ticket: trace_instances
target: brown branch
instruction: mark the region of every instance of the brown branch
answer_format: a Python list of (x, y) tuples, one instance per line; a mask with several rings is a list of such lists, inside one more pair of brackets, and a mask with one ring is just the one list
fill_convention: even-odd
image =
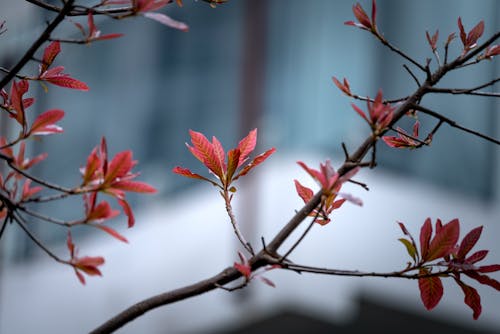
[(49, 39), (51, 34), (56, 27), (61, 23), (73, 7), (74, 0), (67, 0), (64, 6), (59, 13), (54, 19), (41, 34), (35, 42), (31, 46), (22, 57), (18, 62), (10, 71), (0, 82), (0, 89), (4, 88), (15, 76), (33, 57), (36, 52), (42, 45), (45, 42)]
[[(160, 294), (144, 300), (128, 308), (103, 324), (90, 333), (109, 333), (119, 328), (150, 310), (207, 292), (224, 285), (241, 277), (241, 273), (231, 266), (210, 278), (188, 286)], [(281, 258), (276, 254), (279, 248), (295, 230), (321, 202), (322, 192), (319, 191), (306, 203), (274, 237), (266, 247), (248, 261), (254, 270), (274, 262)], [(480, 46), (468, 54), (438, 68), (432, 75), (428, 76), (425, 82), (410, 96), (397, 107), (389, 127), (391, 127), (416, 105), (432, 86), (438, 83), (445, 74), (459, 66), (492, 43), (500, 36), (500, 32), (494, 35)], [(389, 130), (385, 129), (376, 137), (370, 134), (352, 155), (348, 155), (350, 161), (346, 161), (337, 171), (341, 177), (353, 168), (352, 163), (360, 163), (373, 146), (380, 136)], [(426, 73), (426, 69), (418, 63), (413, 63)], [(395, 52), (402, 54), (396, 48)], [(408, 57), (402, 53), (403, 57)]]
[[(128, 6), (124, 7), (116, 7), (105, 9), (98, 9), (94, 7), (90, 7), (78, 6), (75, 5), (65, 16), (84, 16), (91, 12), (94, 14), (101, 15), (127, 14), (133, 13), (133, 7)], [(54, 12), (60, 13), (63, 9), (55, 5), (50, 4), (43, 1), (35, 0), (25, 0), (32, 4), (47, 10)], [(75, 8), (79, 8), (78, 10)]]
[(233, 267), (228, 267), (218, 274), (210, 278), (200, 281), (197, 283), (154, 296), (137, 303), (107, 321), (101, 326), (90, 332), (90, 334), (98, 334), (111, 333), (119, 328), (150, 310), (164, 305), (169, 304), (213, 290), (222, 286), (241, 277), (241, 273)]

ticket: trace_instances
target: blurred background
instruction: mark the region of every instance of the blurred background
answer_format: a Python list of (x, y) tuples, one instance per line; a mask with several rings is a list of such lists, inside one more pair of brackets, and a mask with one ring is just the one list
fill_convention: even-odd
[[(89, 278), (83, 288), (70, 269), (52, 262), (15, 226), (9, 226), (0, 243), (0, 333), (85, 333), (133, 303), (151, 295), (196, 282), (214, 274), (237, 260), (237, 244), (220, 198), (212, 187), (172, 174), (171, 169), (178, 164), (205, 173), (185, 147), (189, 129), (217, 136), (228, 150), (253, 128), (259, 128), (257, 153), (276, 146), (277, 153), (239, 184), (235, 199), (236, 213), (246, 237), (257, 247), (262, 236), (269, 241), (302, 204), (293, 186), (293, 178), (313, 187), (313, 183), (295, 162), (300, 159), (315, 167), (329, 157), (338, 166), (342, 161), (341, 141), (353, 151), (367, 135), (369, 129), (330, 79), (347, 77), (354, 93), (373, 97), (380, 87), (388, 99), (410, 95), (416, 87), (400, 59), (366, 33), (342, 23), (353, 18), (351, 1), (235, 0), (213, 9), (203, 2), (185, 0), (184, 7), (168, 6), (163, 12), (190, 25), (189, 33), (173, 30), (142, 17), (118, 22), (99, 17), (95, 21), (102, 33), (125, 33), (120, 39), (83, 46), (64, 44), (56, 63), (65, 66), (66, 72), (90, 85), (90, 91), (85, 93), (50, 86), (48, 94), (32, 83), (37, 103), (29, 111), (39, 113), (52, 108), (65, 109), (64, 134), (51, 136), (31, 144), (30, 153), (49, 152), (49, 159), (37, 167), (36, 174), (70, 188), (80, 183), (78, 168), (84, 165), (89, 153), (105, 135), (111, 155), (130, 148), (139, 162), (140, 179), (158, 188), (158, 195), (130, 197), (138, 223), (132, 230), (126, 230), (124, 218), (111, 224), (130, 240), (129, 246), (94, 231), (75, 231), (81, 254), (106, 256), (103, 278)], [(402, 236), (396, 221), (403, 221), (416, 237), (426, 217), (461, 220), (462, 236), (476, 225), (486, 226), (478, 249), (491, 249), (487, 263), (500, 263), (500, 169), (498, 165), (500, 150), (492, 144), (443, 125), (431, 146), (417, 151), (395, 151), (378, 144), (378, 169), (362, 172), (357, 179), (368, 184), (371, 191), (348, 185), (348, 191), (364, 200), (363, 209), (346, 204), (326, 227), (317, 226), (291, 257), (295, 262), (342, 269), (391, 271), (403, 268), (408, 260), (402, 245), (396, 239)], [(275, 290), (256, 281), (240, 292), (217, 291), (150, 312), (118, 332), (123, 333), (262, 333), (285, 330), (290, 333), (315, 332), (362, 333), (375, 330), (392, 333), (407, 332), (500, 333), (499, 294), (489, 287), (478, 287), (483, 302), (483, 315), (475, 322), (458, 287), (447, 283), (442, 303), (432, 312), (426, 312), (419, 299), (416, 281), (328, 277), (271, 271), (265, 276), (277, 283)], [(467, 32), (481, 20), (485, 21), (484, 39), (500, 28), (500, 4), (495, 1), (378, 1), (378, 25), (386, 38), (421, 62), (433, 57), (424, 35), (439, 29), (441, 46), (450, 32), (458, 32), (457, 17), (461, 16)], [(25, 2), (0, 0), (0, 21), (7, 20), (8, 31), (0, 37), (0, 66), (10, 68), (54, 15)], [(474, 96), (426, 96), (422, 104), (453, 119), (458, 123), (494, 137), (500, 138), (500, 104), (493, 99)], [(500, 77), (499, 60), (453, 72), (440, 87), (469, 88)], [(30, 228), (64, 259), (66, 230), (34, 222)], [(80, 200), (68, 200), (40, 207), (39, 211), (64, 219), (76, 219), (84, 211)], [(53, 37), (78, 38), (78, 30), (70, 22), (55, 32)], [(421, 116), (423, 134), (435, 125), (435, 121)], [(17, 131), (1, 118), (2, 135)], [(459, 54), (461, 42), (458, 38), (449, 51), (452, 56)], [(23, 70), (23, 74), (37, 73), (32, 63)], [(369, 13), (371, 1), (360, 2)], [(402, 123), (409, 132), (413, 123)], [(73, 22), (84, 22), (86, 18), (73, 18)]]

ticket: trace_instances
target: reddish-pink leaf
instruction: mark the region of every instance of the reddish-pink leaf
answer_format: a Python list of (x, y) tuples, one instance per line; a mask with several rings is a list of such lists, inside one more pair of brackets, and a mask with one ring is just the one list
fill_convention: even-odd
[(117, 200), (119, 205), (122, 207), (124, 212), (128, 218), (128, 226), (129, 228), (133, 227), (135, 223), (135, 219), (133, 213), (133, 212), (130, 206), (126, 200), (118, 198)]
[(95, 37), (91, 40), (96, 41), (108, 40), (122, 37), (125, 34), (119, 33), (112, 33), (110, 34), (100, 35), (99, 37)]
[(57, 75), (55, 76), (47, 76), (43, 77), (43, 80), (58, 86), (62, 87), (67, 88), (84, 91), (88, 91), (89, 87), (83, 82), (73, 78), (67, 75)]
[(45, 48), (42, 60), (42, 63), (40, 67), (40, 74), (44, 73), (47, 69), (53, 62), (56, 57), (60, 52), (61, 51), (60, 42), (58, 41), (53, 41)]
[(221, 166), (222, 171), (225, 173), (227, 169), (225, 162), (225, 152), (222, 145), (218, 139), (214, 136), (212, 138), (212, 144), (214, 152), (214, 157), (216, 158), (217, 162), (218, 165)]
[[(430, 276), (432, 277), (419, 278), (418, 283), (420, 291), (421, 299), (423, 303), (427, 310), (430, 310), (437, 306), (443, 294), (443, 286), (440, 278), (436, 276)], [(420, 269), (420, 275), (428, 275), (430, 272), (426, 269)]]
[(311, 189), (300, 184), (300, 182), (296, 180), (294, 180), (296, 190), (298, 194), (302, 199), (305, 203), (308, 203), (313, 196), (314, 194), (312, 190)]
[(240, 159), (239, 157), (238, 167), (242, 165), (246, 160), (250, 154), (255, 149), (257, 138), (257, 129), (255, 129), (250, 131), (248, 135), (240, 141), (237, 147), (238, 150), (239, 148), (240, 154)]
[(492, 265), (480, 266), (477, 271), (483, 273), (488, 273), (493, 272), (500, 271), (500, 265), (498, 264), (494, 264), (496, 265)]
[(479, 283), (490, 286), (498, 291), (500, 291), (500, 282), (486, 275), (482, 275), (480, 274), (476, 271), (465, 271), (464, 273), (468, 276), (478, 281)]
[[(39, 186), (31, 187), (31, 182), (33, 182), (29, 179), (27, 179), (24, 184), (23, 186), (22, 197), (21, 195), (22, 200), (26, 200), (42, 190), (43, 188)], [(4, 182), (0, 182), (0, 184), (2, 183)]]
[(483, 227), (484, 226), (480, 226), (476, 228), (475, 228), (468, 233), (462, 240), (462, 241), (458, 250), (457, 257), (459, 259), (464, 259), (465, 257), (474, 246), (476, 244), (480, 237)]
[(355, 16), (361, 25), (367, 29), (370, 29), (372, 25), (368, 16), (363, 9), (359, 3), (357, 3), (357, 4), (353, 6), (353, 12)]
[(332, 79), (335, 85), (345, 94), (349, 96), (352, 96), (350, 88), (349, 83), (346, 78), (343, 79), (343, 83), (342, 83), (334, 77), (332, 77)]
[(223, 172), (222, 167), (219, 162), (214, 151), (214, 147), (202, 133), (191, 130), (189, 131), (193, 147), (187, 145), (192, 154), (197, 158), (213, 173), (221, 179), (223, 179)]
[(465, 304), (469, 306), (473, 311), (473, 316), (474, 320), (477, 320), (481, 313), (482, 309), (480, 296), (475, 288), (472, 287), (457, 279), (455, 279), (455, 280), (462, 290), (464, 294), (464, 300)]
[(242, 264), (234, 262), (234, 268), (238, 270), (246, 279), (250, 279), (251, 275), (251, 271), (252, 271), (251, 267), (247, 264)]
[(459, 29), (460, 34), (460, 38), (465, 48), (467, 47), (467, 36), (461, 20), (461, 17), (458, 17), (458, 21), (457, 22)]
[(38, 116), (34, 122), (29, 133), (32, 135), (46, 135), (56, 133), (62, 133), (63, 129), (55, 124), (64, 117), (64, 110), (53, 109), (55, 110), (50, 110), (43, 113)]
[(500, 45), (494, 45), (487, 48), (484, 54), (484, 57), (489, 59), (490, 58), (495, 56), (500, 55)]
[(142, 15), (148, 18), (156, 21), (162, 24), (172, 28), (180, 30), (184, 32), (190, 31), (189, 30), (189, 26), (186, 24), (182, 22), (175, 20), (168, 16), (164, 14), (160, 13), (147, 12)]
[(86, 185), (92, 181), (96, 172), (101, 165), (101, 161), (98, 155), (97, 154), (97, 148), (94, 148), (91, 153), (87, 159), (87, 163), (85, 167), (81, 169), (81, 171), (83, 175), (83, 185)]
[(371, 17), (372, 21), (371, 22), (372, 28), (376, 29), (376, 14), (377, 10), (376, 7), (376, 1), (374, 0), (372, 0), (372, 10)]
[(91, 226), (93, 226), (100, 229), (109, 234), (113, 237), (123, 242), (128, 243), (128, 241), (125, 237), (120, 234), (115, 230), (105, 225), (94, 224)]
[(459, 222), (457, 218), (444, 225), (438, 232), (438, 228), (436, 228), (436, 234), (430, 244), (428, 252), (428, 256), (426, 258), (427, 261), (431, 261), (435, 259), (447, 256), (450, 252), (455, 246), (458, 240), (459, 236)]
[(139, 181), (131, 181), (126, 180), (122, 181), (114, 182), (112, 185), (113, 188), (118, 189), (124, 191), (136, 192), (141, 193), (156, 193), (157, 191), (155, 188), (146, 183)]
[(465, 262), (473, 264), (478, 262), (484, 259), (487, 255), (489, 251), (487, 250), (481, 250), (474, 253), (465, 260)]
[(367, 117), (364, 111), (363, 111), (353, 103), (351, 103), (352, 108), (369, 124), (370, 124), (370, 120)]
[(234, 174), (239, 165), (240, 157), (241, 156), (240, 151), (238, 148), (228, 151), (227, 159), (227, 163), (226, 180), (224, 180), (225, 184), (230, 184), (232, 180)]
[(242, 176), (246, 175), (248, 172), (263, 162), (272, 154), (277, 150), (274, 148), (272, 148), (258, 156), (254, 158), (252, 162), (245, 166), (238, 174), (234, 179), (235, 180)]
[(262, 282), (274, 288), (277, 286), (269, 279), (265, 277), (261, 276), (259, 277)]
[(132, 160), (132, 152), (130, 150), (117, 153), (110, 163), (104, 180), (104, 184), (108, 184), (112, 182), (117, 178), (121, 178), (127, 175), (137, 162)]
[(214, 182), (198, 174), (192, 172), (188, 169), (177, 166), (171, 171), (173, 172), (180, 175), (191, 178), (199, 179), (207, 181), (213, 184), (214, 184)]
[(433, 52), (436, 50), (437, 46), (436, 46), (439, 34), (439, 32), (437, 29), (436, 31), (432, 37), (430, 35), (427, 30), (426, 33), (426, 37), (429, 44)]
[(421, 228), (420, 233), (420, 247), (422, 255), (422, 257), (424, 261), (427, 259), (432, 231), (432, 226), (431, 219), (427, 218), (424, 224)]
[(401, 229), (404, 234), (410, 236), (410, 234), (405, 225), (401, 222), (397, 222)]
[(154, 11), (159, 9), (170, 3), (173, 0), (136, 0), (131, 2), (134, 4), (134, 9), (138, 12)]
[(103, 257), (96, 257), (84, 256), (86, 257), (78, 258), (74, 258), (72, 262), (74, 266), (78, 269), (83, 271), (88, 275), (92, 276), (97, 275), (102, 276), (101, 272), (100, 271), (97, 267), (100, 265), (104, 264), (105, 261)]
[(477, 45), (477, 40), (481, 37), (484, 31), (484, 21), (481, 20), (469, 33), (467, 37), (467, 43), (469, 48), (473, 48)]
[(102, 201), (89, 212), (88, 211), (87, 218), (86, 216), (87, 221), (95, 221), (99, 222), (105, 220), (113, 218), (119, 215), (120, 212), (117, 210), (113, 210), (107, 201)]

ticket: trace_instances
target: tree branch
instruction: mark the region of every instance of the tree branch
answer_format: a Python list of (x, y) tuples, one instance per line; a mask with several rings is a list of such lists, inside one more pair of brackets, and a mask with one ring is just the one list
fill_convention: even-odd
[(36, 41), (35, 41), (18, 62), (10, 71), (0, 82), (0, 89), (4, 88), (15, 76), (32, 58), (36, 52), (42, 45), (45, 42), (49, 39), (51, 34), (56, 27), (61, 23), (71, 10), (73, 7), (74, 0), (67, 0), (65, 4), (56, 17), (47, 27), (42, 33)]

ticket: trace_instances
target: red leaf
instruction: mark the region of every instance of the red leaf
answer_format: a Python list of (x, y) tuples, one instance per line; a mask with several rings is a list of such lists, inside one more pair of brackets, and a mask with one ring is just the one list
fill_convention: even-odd
[(240, 154), (240, 159), (239, 157), (238, 167), (242, 165), (248, 157), (253, 150), (255, 149), (257, 138), (257, 129), (255, 129), (250, 131), (248, 135), (240, 141), (237, 147), (238, 150), (239, 148)]
[(460, 34), (460, 38), (464, 46), (464, 48), (466, 48), (467, 42), (467, 36), (461, 20), (461, 17), (458, 17), (458, 22), (457, 22), (459, 29)]
[(192, 172), (188, 169), (177, 166), (171, 171), (173, 172), (180, 175), (191, 178), (199, 179), (204, 180), (211, 183), (215, 185), (216, 184), (212, 181), (198, 174)]
[(467, 37), (467, 41), (469, 48), (473, 48), (477, 45), (477, 40), (481, 37), (484, 31), (484, 21), (481, 20), (469, 33)]
[(397, 222), (401, 229), (404, 234), (410, 236), (410, 234), (406, 227), (405, 226), (402, 222)]
[(120, 212), (117, 210), (112, 210), (112, 209), (108, 202), (104, 201), (100, 202), (97, 206), (93, 207), (92, 207), (90, 212), (88, 212), (87, 217), (86, 216), (87, 221), (98, 221), (98, 222), (116, 217)]
[[(430, 310), (437, 306), (443, 294), (443, 286), (440, 278), (436, 276), (430, 276), (432, 277), (419, 278), (418, 283), (420, 291), (421, 299), (423, 303), (427, 310)], [(422, 268), (424, 269), (420, 269), (420, 275), (429, 275), (429, 270)]]
[(351, 103), (352, 108), (364, 119), (365, 119), (366, 122), (370, 124), (370, 120), (367, 117), (364, 111), (363, 111), (353, 103)]
[(294, 180), (295, 184), (296, 190), (298, 194), (302, 199), (305, 203), (308, 203), (313, 196), (314, 195), (313, 191), (309, 188), (301, 185), (298, 180)]
[(186, 24), (182, 22), (173, 19), (165, 14), (159, 13), (145, 12), (143, 16), (156, 21), (162, 24), (172, 28), (180, 30), (184, 32), (190, 31), (189, 30), (189, 26)]
[(277, 286), (269, 279), (265, 277), (260, 276), (259, 278), (260, 278), (262, 282), (274, 288)]
[(119, 205), (122, 207), (124, 212), (128, 218), (128, 226), (129, 228), (133, 227), (135, 223), (135, 219), (133, 213), (133, 212), (130, 206), (126, 200), (118, 198), (117, 200)]
[(480, 226), (472, 230), (463, 238), (458, 251), (457, 256), (458, 259), (464, 259), (465, 257), (474, 246), (476, 244), (480, 237), (483, 227), (484, 226)]
[(436, 228), (436, 234), (430, 244), (426, 260), (429, 261), (449, 255), (450, 251), (454, 248), (458, 240), (459, 234), (459, 222), (457, 218), (444, 225), (438, 232), (438, 228)]
[(498, 291), (500, 291), (500, 282), (486, 275), (482, 275), (475, 271), (465, 271), (464, 273), (468, 276), (478, 281), (479, 283), (490, 286)]
[(234, 174), (239, 165), (240, 158), (241, 154), (240, 150), (238, 148), (228, 151), (227, 160), (228, 160), (227, 165), (226, 178), (225, 183), (227, 184), (231, 183)]
[(128, 241), (125, 237), (120, 234), (115, 230), (107, 226), (103, 225), (92, 224), (94, 225), (91, 225), (102, 230), (109, 234), (115, 238), (123, 242), (128, 243)]
[(45, 76), (42, 80), (46, 81), (58, 86), (62, 87), (67, 88), (84, 91), (88, 91), (89, 87), (83, 82), (64, 74), (64, 75), (49, 76)]
[(83, 185), (87, 185), (89, 183), (94, 179), (94, 175), (101, 165), (101, 161), (98, 155), (97, 154), (97, 148), (94, 148), (91, 153), (87, 159), (87, 163), (85, 167), (85, 168), (80, 169), (83, 175)]
[(29, 133), (32, 135), (46, 135), (56, 133), (62, 133), (64, 129), (54, 124), (60, 120), (64, 117), (64, 111), (56, 109), (50, 110), (43, 113), (38, 116), (32, 125), (31, 129)]
[(487, 250), (481, 250), (479, 251), (478, 251), (473, 254), (466, 259), (465, 262), (473, 264), (478, 262), (484, 259), (485, 258), (489, 251)]
[(420, 247), (422, 255), (422, 259), (425, 261), (428, 255), (430, 241), (432, 233), (432, 226), (431, 219), (427, 218), (424, 224), (421, 228), (420, 235)]
[(108, 184), (112, 182), (117, 178), (121, 178), (127, 175), (136, 163), (136, 162), (132, 160), (132, 152), (130, 150), (117, 153), (110, 163), (108, 167), (107, 171), (105, 175), (104, 184)]
[(495, 56), (500, 55), (500, 45), (492, 45), (494, 46), (489, 46), (486, 50), (484, 54), (485, 59), (486, 58), (490, 58)]
[(42, 63), (40, 67), (40, 74), (44, 73), (53, 62), (56, 57), (60, 52), (61, 51), (60, 42), (58, 41), (53, 41), (45, 48), (42, 60)]
[(190, 130), (191, 141), (193, 145), (192, 147), (187, 145), (192, 154), (197, 158), (211, 171), (217, 176), (221, 179), (223, 179), (223, 172), (222, 167), (219, 162), (214, 151), (214, 147), (202, 133)]
[(27, 179), (24, 184), (23, 187), (22, 195), (21, 197), (23, 201), (28, 199), (32, 196), (41, 191), (43, 188), (39, 186), (31, 187), (30, 186), (32, 181), (29, 179)]
[(464, 300), (465, 304), (469, 306), (473, 311), (473, 316), (474, 320), (477, 320), (480, 315), (482, 310), (481, 303), (480, 295), (478, 294), (477, 290), (461, 281), (457, 279), (455, 279), (455, 280), (462, 290), (464, 294)]
[(488, 273), (493, 272), (500, 271), (500, 265), (498, 264), (494, 264), (496, 265), (488, 265), (479, 267), (477, 271), (483, 273)]
[(235, 180), (242, 176), (246, 175), (248, 172), (263, 162), (272, 154), (277, 150), (274, 148), (272, 148), (260, 155), (254, 158), (252, 162), (245, 166), (238, 174), (234, 179)]
[(343, 79), (343, 83), (342, 83), (334, 77), (332, 77), (332, 79), (334, 83), (342, 92), (348, 96), (352, 96), (350, 89), (349, 83), (346, 78)]
[(363, 9), (359, 3), (358, 3), (354, 6), (353, 7), (353, 12), (355, 16), (359, 22), (362, 26), (368, 29), (370, 29), (372, 25), (368, 16)]
[(224, 173), (225, 173), (227, 169), (227, 167), (225, 163), (225, 153), (221, 143), (220, 142), (214, 135), (212, 138), (212, 144), (214, 152), (214, 156), (217, 160), (217, 164), (222, 167), (221, 168)]
[(155, 188), (146, 183), (138, 181), (118, 181), (120, 182), (115, 182), (112, 184), (112, 188), (119, 189), (119, 190), (135, 192), (142, 193), (156, 193), (157, 191)]
[(426, 37), (429, 44), (430, 45), (433, 52), (435, 51), (437, 47), (436, 48), (437, 39), (438, 41), (439, 32), (437, 29), (436, 31), (432, 37), (430, 35), (427, 30), (426, 33)]

